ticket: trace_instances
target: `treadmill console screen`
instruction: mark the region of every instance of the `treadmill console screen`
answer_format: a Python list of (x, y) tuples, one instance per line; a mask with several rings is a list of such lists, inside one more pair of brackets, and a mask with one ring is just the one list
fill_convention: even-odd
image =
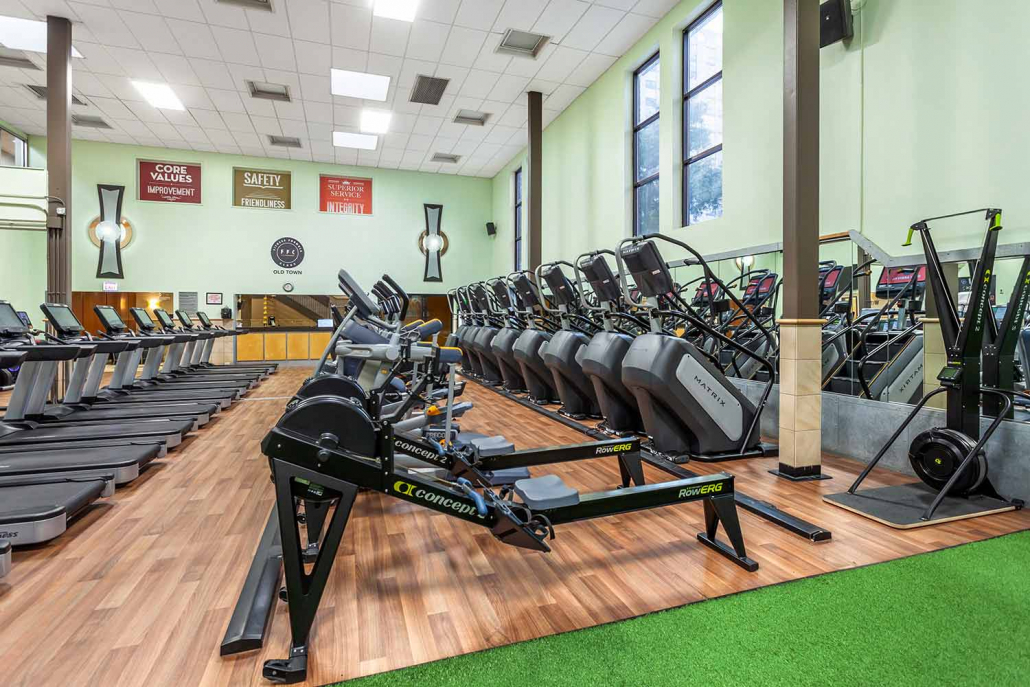
[(132, 307), (130, 311), (136, 321), (137, 325), (141, 330), (152, 331), (156, 328), (156, 324), (145, 309), (137, 307)]
[(4, 301), (0, 301), (0, 334), (7, 335), (24, 334), (28, 332), (28, 328), (19, 317), (17, 313), (9, 303)]
[(154, 310), (154, 313), (157, 317), (162, 327), (167, 328), (174, 328), (174, 322), (166, 311), (159, 308)]
[(68, 306), (61, 304), (42, 304), (41, 309), (47, 319), (59, 334), (68, 335), (80, 335), (84, 330), (81, 324), (72, 311)]
[(206, 313), (202, 311), (198, 311), (197, 316), (201, 323), (206, 329), (212, 326), (212, 322)]
[(192, 319), (186, 311), (180, 309), (175, 311), (177, 317), (183, 326), (188, 327), (194, 327), (194, 323)]
[(111, 306), (99, 305), (94, 307), (94, 311), (101, 323), (109, 333), (121, 333), (127, 331), (127, 327), (116, 310)]
[(17, 316), (22, 322), (25, 326), (31, 329), (32, 328), (32, 324), (27, 312), (23, 311), (17, 311)]

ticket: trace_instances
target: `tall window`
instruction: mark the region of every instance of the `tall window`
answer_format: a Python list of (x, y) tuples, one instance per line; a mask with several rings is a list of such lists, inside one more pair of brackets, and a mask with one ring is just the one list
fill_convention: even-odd
[(660, 54), (656, 54), (634, 73), (633, 138), (634, 180), (634, 235), (657, 233), (659, 229), (659, 125), (660, 89)]
[(514, 225), (514, 271), (520, 271), (522, 262), (522, 237), (523, 215), (522, 210), (523, 206), (522, 195), (522, 169), (520, 168), (514, 172)]
[(28, 148), (26, 140), (5, 129), (0, 128), (0, 166), (10, 166), (25, 167), (28, 163)]
[(712, 6), (705, 14), (689, 25), (684, 33), (684, 62), (683, 153), (684, 167), (683, 174), (684, 224), (693, 224), (720, 217), (723, 211), (722, 171), (723, 165), (723, 100), (722, 77), (723, 16), (721, 2)]

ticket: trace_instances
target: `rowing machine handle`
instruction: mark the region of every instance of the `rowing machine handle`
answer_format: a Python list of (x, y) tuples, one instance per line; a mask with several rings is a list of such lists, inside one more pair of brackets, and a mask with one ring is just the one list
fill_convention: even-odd
[(475, 491), (470, 481), (465, 478), (458, 478), (457, 483), (465, 494), (469, 496), (475, 503), (480, 516), (486, 516), (488, 512), (486, 501), (479, 493)]

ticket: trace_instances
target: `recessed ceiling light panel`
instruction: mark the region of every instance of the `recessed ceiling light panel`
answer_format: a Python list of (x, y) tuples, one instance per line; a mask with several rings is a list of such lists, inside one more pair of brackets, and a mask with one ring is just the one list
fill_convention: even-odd
[(291, 102), (291, 97), (289, 87), (285, 85), (251, 81), (247, 80), (247, 85), (251, 96), (255, 98), (287, 102)]
[(419, 4), (419, 0), (374, 0), (373, 12), (375, 16), (411, 22), (414, 20), (417, 10)]
[(354, 148), (362, 150), (375, 150), (378, 143), (378, 136), (365, 134), (333, 131), (333, 144), (337, 147)]
[(392, 112), (383, 110), (363, 109), (361, 116), (360, 128), (363, 133), (376, 134), (384, 134), (388, 132), (392, 116)]
[(454, 120), (455, 123), (476, 126), (484, 126), (490, 114), (471, 110), (461, 109), (457, 114)]
[(270, 145), (278, 147), (296, 148), (299, 149), (303, 147), (300, 139), (296, 137), (279, 136), (275, 135), (269, 135), (269, 141)]
[(215, 0), (215, 2), (226, 4), (239, 6), (248, 9), (254, 9), (272, 12), (273, 10), (271, 0)]
[(73, 126), (76, 126), (89, 128), (112, 129), (110, 125), (100, 117), (94, 116), (73, 114), (71, 118)]
[(504, 35), (495, 52), (526, 57), (535, 58), (550, 39), (548, 36), (521, 31), (509, 28)]
[[(33, 84), (26, 84), (26, 86), (39, 100), (47, 100), (47, 87)], [(72, 104), (80, 106), (86, 106), (86, 103), (73, 94), (72, 97)]]
[[(0, 16), (0, 45), (9, 49), (43, 53), (47, 53), (47, 22), (4, 16)], [(72, 46), (72, 57), (82, 58), (81, 54)]]
[(387, 99), (391, 77), (379, 75), (336, 69), (331, 69), (331, 92), (336, 96), (356, 98), (370, 100), (383, 101)]
[(460, 161), (461, 157), (460, 155), (448, 154), (436, 152), (431, 158), (431, 162), (438, 163), (454, 164)]
[(150, 105), (156, 108), (183, 111), (185, 108), (170, 86), (164, 84), (132, 80), (132, 84)]

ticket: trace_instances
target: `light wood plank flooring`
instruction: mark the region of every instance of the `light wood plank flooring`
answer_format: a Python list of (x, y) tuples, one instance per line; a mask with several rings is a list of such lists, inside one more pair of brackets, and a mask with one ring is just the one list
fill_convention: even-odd
[[(1030, 528), (1030, 513), (1013, 513), (907, 532), (894, 531), (821, 502), (821, 494), (845, 489), (859, 465), (828, 456), (825, 464), (832, 481), (795, 484), (767, 474), (775, 459), (689, 467), (702, 473), (726, 469), (738, 475), (737, 488), (830, 529), (834, 540), (814, 545), (741, 510), (749, 555), (760, 563), (760, 571), (750, 575), (696, 542), (695, 535), (702, 527), (701, 504), (686, 504), (559, 527), (551, 555), (524, 551), (497, 543), (485, 530), (409, 504), (368, 493), (360, 495), (314, 628), (310, 678), (317, 685), (607, 622), (779, 582), (905, 556)], [(228, 659), (219, 658), (218, 646), (273, 500), (267, 465), (257, 445), (308, 371), (285, 368), (127, 488), (73, 523), (66, 535), (47, 545), (15, 552), (13, 573), (0, 583), (0, 671), (7, 686), (134, 685), (258, 685), (263, 660), (284, 656), (289, 643), (286, 607), (279, 604), (264, 651)], [(463, 421), (463, 429), (508, 435), (519, 448), (583, 442), (584, 436), (471, 383), (465, 397), (478, 405)], [(618, 476), (614, 458), (546, 468), (584, 491), (615, 486)], [(901, 476), (878, 471), (869, 481), (871, 487), (907, 480)], [(664, 472), (647, 467), (649, 481), (670, 479)]]

